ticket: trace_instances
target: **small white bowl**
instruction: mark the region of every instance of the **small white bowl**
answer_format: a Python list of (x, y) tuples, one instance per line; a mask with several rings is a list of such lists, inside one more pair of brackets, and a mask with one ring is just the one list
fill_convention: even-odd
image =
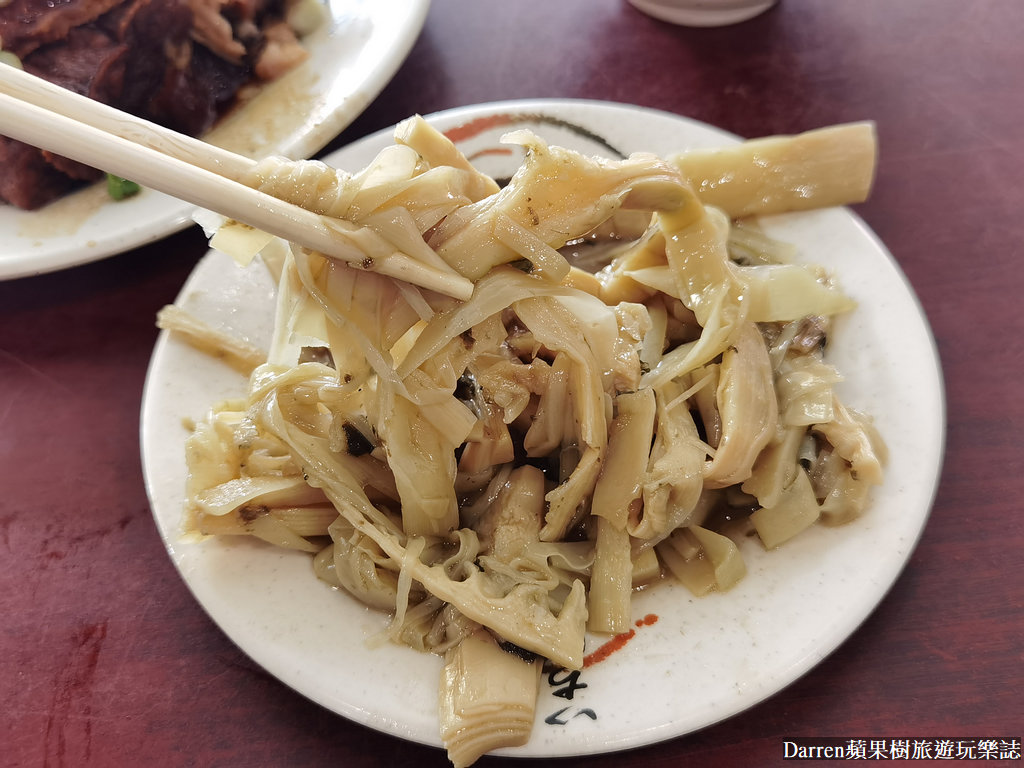
[(745, 21), (769, 9), (778, 0), (628, 0), (633, 6), (647, 14), (664, 21), (687, 26), (702, 27), (722, 26)]

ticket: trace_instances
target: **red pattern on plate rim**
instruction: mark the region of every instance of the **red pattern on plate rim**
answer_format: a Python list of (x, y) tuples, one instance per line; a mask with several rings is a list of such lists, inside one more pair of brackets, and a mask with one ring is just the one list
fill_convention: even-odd
[[(454, 143), (464, 142), (477, 137), (489, 130), (524, 123), (533, 123), (558, 127), (569, 131), (577, 136), (599, 145), (613, 157), (621, 159), (627, 157), (624, 153), (611, 144), (606, 138), (583, 126), (573, 122), (541, 113), (496, 113), (475, 118), (465, 123), (452, 127), (443, 133)], [(501, 146), (476, 151), (469, 159), (485, 155), (510, 155), (512, 151)]]

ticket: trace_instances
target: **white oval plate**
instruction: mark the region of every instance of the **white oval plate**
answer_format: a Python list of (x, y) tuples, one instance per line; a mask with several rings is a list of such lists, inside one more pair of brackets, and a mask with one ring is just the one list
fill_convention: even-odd
[[(252, 157), (279, 154), (295, 158), (312, 156), (355, 119), (390, 80), (410, 50), (425, 21), (430, 0), (325, 0), (327, 22), (304, 41), (311, 56), (300, 66), (264, 88), (242, 107), (233, 111), (205, 137), (210, 142)], [(0, 203), (0, 280), (43, 273), (91, 262), (162, 238), (191, 224), (192, 205), (150, 189), (122, 202), (112, 202), (101, 183), (80, 190), (36, 211), (25, 211)]]
[[(633, 747), (685, 734), (749, 708), (798, 678), (844, 641), (878, 604), (905, 564), (927, 519), (940, 468), (944, 435), (944, 403), (939, 366), (929, 328), (912, 291), (888, 252), (857, 217), (844, 208), (763, 219), (766, 230), (799, 247), (803, 259), (826, 265), (861, 306), (838, 322), (828, 355), (846, 377), (841, 391), (849, 405), (874, 415), (891, 453), (885, 485), (875, 490), (871, 507), (861, 519), (841, 528), (816, 527), (771, 554), (751, 540), (742, 545), (750, 574), (730, 592), (694, 600), (684, 589), (666, 582), (635, 596), (635, 620), (656, 615), (656, 623), (641, 623), (623, 648), (570, 681), (564, 674), (544, 679), (533, 737), (526, 746), (505, 753), (531, 757), (589, 754)], [(315, 580), (308, 556), (276, 550), (253, 541), (210, 540), (198, 545), (178, 539), (185, 475), (182, 417), (200, 417), (213, 401), (243, 393), (243, 379), (164, 333), (156, 346), (147, 382), (142, 415), (142, 446), (145, 472), (156, 521), (172, 557), (193, 593), (225, 633), (257, 662), (290, 687), (343, 716), (406, 739), (437, 745), (436, 694), (440, 660), (402, 647), (367, 648), (366, 641), (385, 626), (387, 619)], [(676, 115), (605, 103), (567, 101), (493, 103), (441, 113), (428, 119), (451, 134), (482, 169), (496, 176), (508, 175), (521, 158), (496, 140), (506, 128), (523, 124), (556, 143), (594, 154), (645, 150), (665, 154), (686, 148), (730, 144), (736, 137)], [(179, 304), (209, 321), (258, 342), (271, 330), (274, 287), (259, 269), (243, 270), (212, 252), (199, 265), (179, 297)], [(385, 131), (334, 153), (329, 161), (350, 171), (360, 169), (391, 137)], [(587, 652), (594, 651), (603, 639), (589, 638)]]

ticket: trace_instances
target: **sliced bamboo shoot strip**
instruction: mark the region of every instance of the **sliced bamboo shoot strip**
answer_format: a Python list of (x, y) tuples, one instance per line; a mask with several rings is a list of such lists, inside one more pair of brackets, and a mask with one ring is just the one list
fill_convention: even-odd
[(695, 189), (702, 203), (720, 208), (733, 218), (779, 213), (858, 203), (865, 200), (872, 186), (876, 166), (877, 139), (875, 126), (871, 121), (830, 126), (790, 136), (773, 136), (745, 141), (737, 145), (713, 149), (690, 150), (670, 158)]

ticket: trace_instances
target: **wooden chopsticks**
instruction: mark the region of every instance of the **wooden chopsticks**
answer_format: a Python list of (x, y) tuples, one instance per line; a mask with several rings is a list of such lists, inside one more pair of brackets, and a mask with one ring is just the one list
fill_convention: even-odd
[(368, 269), (461, 299), (467, 299), (474, 289), (470, 280), (416, 260), (396, 249), (391, 255), (368, 260), (353, 238), (362, 227), (355, 223), (318, 214), (262, 192), (242, 182), (256, 161), (170, 130), (69, 91), (8, 65), (0, 65), (0, 134), (83, 163), (202, 207), (363, 269)]

